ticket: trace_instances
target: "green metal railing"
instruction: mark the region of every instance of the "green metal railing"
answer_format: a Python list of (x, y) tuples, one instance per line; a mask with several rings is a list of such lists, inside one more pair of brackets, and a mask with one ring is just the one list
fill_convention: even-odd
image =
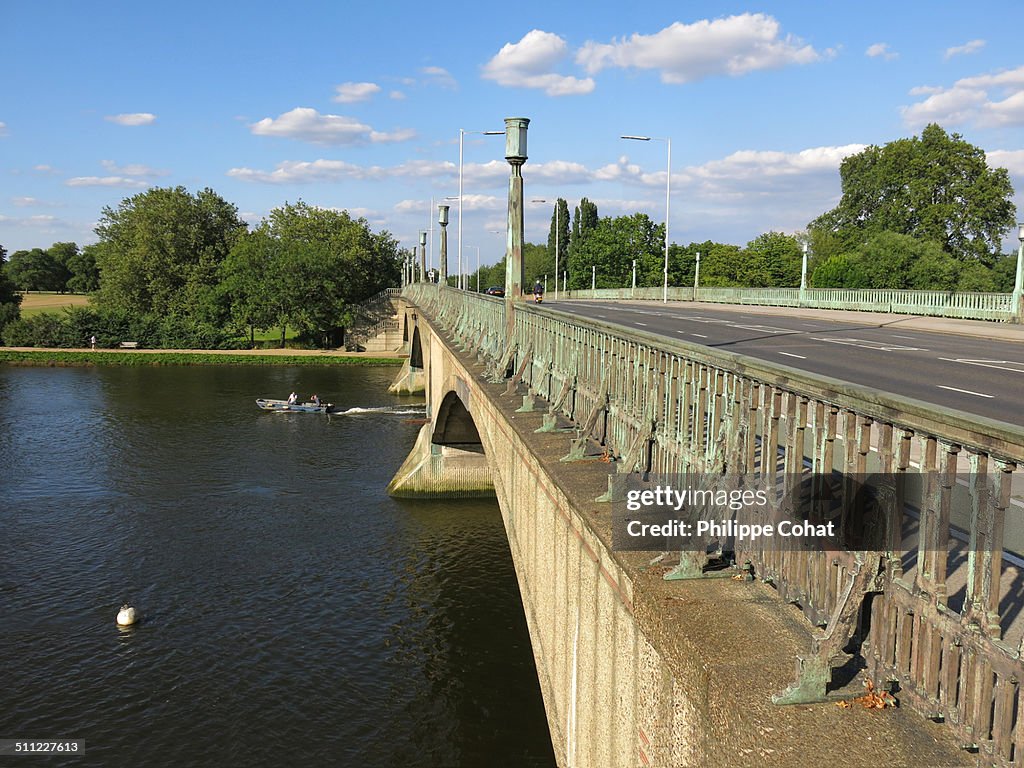
[[(900, 510), (916, 508), (915, 537), (892, 530), (884, 552), (780, 551), (771, 547), (739, 546), (736, 560), (776, 587), (783, 598), (800, 606), (811, 623), (822, 628), (811, 656), (801, 661), (797, 682), (779, 698), (783, 701), (812, 700), (823, 693), (836, 659), (869, 605), (870, 623), (861, 650), (871, 676), (898, 682), (900, 699), (929, 716), (949, 722), (965, 745), (976, 746), (994, 766), (1021, 765), (1024, 754), (1023, 621), (1017, 621), (1024, 581), (1009, 550), (1024, 552), (1021, 510), (1011, 493), (1017, 465), (1024, 465), (1024, 429), (771, 363), (525, 304), (516, 305), (509, 339), (505, 301), (430, 285), (414, 285), (403, 294), (468, 353), (487, 363), (496, 381), (518, 373), (529, 395), (548, 402), (545, 427), (568, 421), (579, 431), (567, 459), (597, 442), (623, 473), (748, 475), (781, 500), (801, 474), (856, 476), (871, 472), (899, 478)], [(682, 552), (679, 571), (699, 577), (707, 556)], [(967, 492), (970, 519), (950, 519), (951, 499)], [(967, 488), (957, 479), (958, 472), (970, 478)], [(957, 541), (961, 529), (968, 540), (966, 548)]]
[[(1020, 319), (1011, 294), (994, 293), (931, 291), (883, 289), (806, 289), (802, 291), (798, 288), (742, 288), (702, 287), (698, 289), (677, 287), (668, 289), (668, 300), (753, 305), (852, 310), (1010, 322), (1016, 322)], [(663, 300), (663, 288), (577, 290), (564, 292), (559, 296), (566, 299), (641, 300)]]

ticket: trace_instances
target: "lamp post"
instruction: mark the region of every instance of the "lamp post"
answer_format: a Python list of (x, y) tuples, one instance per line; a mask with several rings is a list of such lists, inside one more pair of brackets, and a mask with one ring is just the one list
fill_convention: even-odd
[(695, 274), (694, 279), (694, 301), (698, 300), (697, 299), (697, 293), (699, 286), (700, 259), (701, 255), (699, 250), (696, 254)]
[(647, 141), (655, 140), (667, 142), (667, 154), (666, 205), (665, 238), (664, 281), (663, 301), (667, 303), (669, 257), (669, 230), (670, 208), (671, 176), (671, 138), (628, 135), (624, 135), (619, 138), (630, 140)]
[(449, 220), (449, 206), (446, 204), (438, 204), (438, 221), (441, 227), (440, 255), (439, 268), (439, 284), (447, 285), (447, 227)]
[(419, 233), (420, 245), (420, 283), (426, 280), (426, 255), (427, 231), (422, 231)]
[(636, 259), (632, 259), (632, 290), (635, 295), (636, 283)]
[(1012, 299), (1013, 301), (1013, 309), (1016, 315), (1017, 321), (1021, 322), (1024, 309), (1021, 305), (1022, 293), (1022, 288), (1024, 288), (1024, 222), (1018, 225), (1018, 239), (1020, 243), (1017, 258), (1015, 277)]
[[(506, 128), (506, 141), (505, 158), (510, 166), (506, 250), (506, 305), (513, 305), (523, 294), (524, 273), (523, 250), (524, 228), (523, 205), (523, 186), (522, 167), (527, 160), (527, 132), (530, 120), (522, 117), (505, 118)], [(512, 323), (512, 312), (508, 312), (508, 321)], [(512, 326), (509, 324), (510, 338)]]
[[(554, 270), (555, 282), (554, 300), (558, 302), (558, 276), (559, 254), (560, 225), (559, 220), (559, 207), (557, 199), (555, 205), (555, 235), (556, 233)], [(546, 203), (547, 199), (535, 199), (530, 202), (539, 203)]]
[(476, 267), (476, 292), (480, 294), (480, 273), (481, 269), (480, 260), (480, 246), (468, 246), (471, 247), (475, 247), (477, 252)]
[(492, 135), (503, 135), (506, 131), (478, 131), (466, 130), (459, 128), (459, 189), (458, 193), (459, 207), (458, 242), (458, 263), (460, 278), (460, 283), (459, 287), (461, 288), (462, 262), (462, 233), (463, 229), (462, 225), (463, 215), (463, 159), (464, 137), (467, 134)]
[(808, 243), (805, 239), (802, 245), (802, 262), (801, 271), (800, 294), (799, 298), (802, 305), (806, 299), (807, 279), (808, 253)]
[(592, 265), (592, 298), (596, 291), (596, 265)]

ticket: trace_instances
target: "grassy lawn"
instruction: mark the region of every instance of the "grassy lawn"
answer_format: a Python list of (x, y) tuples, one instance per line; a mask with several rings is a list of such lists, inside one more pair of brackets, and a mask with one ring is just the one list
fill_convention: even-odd
[[(88, 306), (90, 302), (90, 296), (83, 294), (65, 294), (41, 292), (22, 293), (22, 302), (20, 306), (20, 316), (25, 318), (45, 313), (58, 313), (65, 308), (75, 306)], [(274, 345), (279, 344), (281, 335), (280, 327), (257, 332), (254, 339), (258, 342), (270, 343)], [(286, 342), (293, 342), (297, 336), (297, 331), (290, 327), (286, 333)]]
[(20, 307), (21, 317), (28, 317), (47, 312), (60, 312), (64, 307), (79, 306), (87, 306), (90, 302), (89, 295), (79, 294), (37, 293), (22, 293), (22, 302)]

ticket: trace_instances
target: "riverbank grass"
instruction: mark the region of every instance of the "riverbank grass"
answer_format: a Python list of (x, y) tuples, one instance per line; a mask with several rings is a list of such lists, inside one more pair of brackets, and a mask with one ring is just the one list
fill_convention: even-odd
[(0, 364), (51, 366), (82, 366), (105, 365), (130, 366), (163, 365), (294, 365), (311, 366), (336, 365), (390, 366), (400, 365), (405, 361), (397, 357), (376, 357), (321, 353), (305, 354), (213, 353), (170, 351), (140, 351), (120, 352), (116, 351), (10, 350), (0, 348)]

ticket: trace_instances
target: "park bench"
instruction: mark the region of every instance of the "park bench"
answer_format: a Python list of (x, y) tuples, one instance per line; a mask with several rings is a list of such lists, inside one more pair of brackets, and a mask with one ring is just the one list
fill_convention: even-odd
[(137, 349), (140, 343), (136, 341), (121, 341), (119, 345), (121, 349)]

